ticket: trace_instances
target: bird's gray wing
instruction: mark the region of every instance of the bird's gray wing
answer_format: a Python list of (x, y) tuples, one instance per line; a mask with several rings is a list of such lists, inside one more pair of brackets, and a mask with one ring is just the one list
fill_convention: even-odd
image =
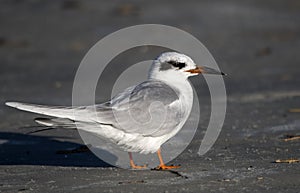
[(160, 81), (146, 81), (134, 87), (129, 88), (122, 93), (113, 98), (110, 102), (99, 105), (96, 108), (98, 118), (102, 124), (109, 124), (128, 133), (135, 133), (147, 136), (157, 136), (168, 133), (171, 131), (181, 122), (183, 115), (182, 107), (179, 101), (179, 91)]
[(94, 106), (67, 107), (61, 106), (49, 106), (12, 102), (7, 102), (6, 105), (22, 110), (50, 116), (56, 117), (59, 119), (40, 119), (36, 121), (41, 124), (50, 126), (74, 127), (74, 123), (78, 124), (82, 123), (83, 125), (80, 129), (88, 130), (85, 125), (92, 125), (91, 128), (95, 128), (95, 125), (99, 124), (105, 126), (110, 126), (122, 130), (127, 133), (134, 133), (146, 136), (158, 136), (172, 131), (182, 120), (182, 108), (179, 100), (179, 91), (160, 81), (146, 81), (134, 87), (130, 87), (123, 92), (116, 96), (109, 102)]

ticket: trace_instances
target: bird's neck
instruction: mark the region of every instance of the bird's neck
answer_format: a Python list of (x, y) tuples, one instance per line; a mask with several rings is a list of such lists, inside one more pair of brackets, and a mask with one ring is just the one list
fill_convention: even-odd
[(159, 71), (158, 72), (152, 73), (150, 73), (148, 78), (161, 81), (167, 84), (171, 87), (173, 87), (179, 90), (182, 96), (178, 96), (185, 99), (183, 100), (186, 101), (190, 103), (190, 101), (193, 101), (193, 90), (190, 83), (187, 78), (181, 75), (182, 74), (177, 74), (177, 72), (171, 71), (162, 71), (164, 72)]

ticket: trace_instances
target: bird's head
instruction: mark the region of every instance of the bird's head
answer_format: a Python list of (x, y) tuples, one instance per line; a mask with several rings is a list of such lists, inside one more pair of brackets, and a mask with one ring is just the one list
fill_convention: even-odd
[(161, 75), (164, 74), (171, 74), (174, 76), (178, 76), (188, 78), (188, 77), (197, 75), (202, 74), (210, 74), (225, 75), (224, 73), (214, 69), (204, 66), (200, 66), (195, 64), (195, 63), (190, 57), (180, 53), (174, 52), (166, 52), (162, 54), (155, 60), (154, 61), (152, 67), (150, 71), (150, 76), (154, 77), (159, 74)]

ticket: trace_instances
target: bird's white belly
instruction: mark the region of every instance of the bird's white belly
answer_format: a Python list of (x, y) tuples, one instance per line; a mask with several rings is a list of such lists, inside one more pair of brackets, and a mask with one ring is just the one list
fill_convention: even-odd
[(148, 136), (144, 136), (140, 134), (126, 133), (124, 131), (114, 128), (110, 126), (101, 126), (101, 128), (98, 127), (94, 129), (92, 128), (88, 130), (84, 129), (86, 131), (93, 133), (98, 136), (102, 139), (107, 140), (118, 145), (122, 150), (130, 152), (136, 152), (145, 154), (152, 153), (156, 152), (164, 142), (170, 138), (164, 135), (157, 137)]

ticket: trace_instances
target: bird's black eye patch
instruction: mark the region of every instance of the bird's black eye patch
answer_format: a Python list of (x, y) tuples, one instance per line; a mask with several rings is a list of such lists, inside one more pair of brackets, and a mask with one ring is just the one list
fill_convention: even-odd
[(175, 61), (171, 60), (172, 61), (168, 61), (168, 63), (177, 68), (181, 69), (185, 67), (187, 65), (184, 63)]

